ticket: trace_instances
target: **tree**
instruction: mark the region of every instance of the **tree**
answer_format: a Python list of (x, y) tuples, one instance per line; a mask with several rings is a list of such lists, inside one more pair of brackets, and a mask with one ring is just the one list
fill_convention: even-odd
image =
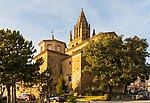
[(52, 91), (51, 88), (53, 84), (52, 72), (51, 68), (47, 67), (49, 68), (45, 68), (47, 69), (45, 70), (41, 73), (39, 73), (39, 76), (38, 74), (36, 81), (37, 79), (36, 83), (39, 87), (39, 91), (38, 89), (39, 92), (41, 103), (43, 103), (43, 101), (44, 97), (49, 95), (51, 92)]
[(65, 82), (62, 75), (61, 75), (59, 79), (58, 78), (58, 82), (56, 86), (56, 93), (58, 94), (62, 94), (66, 92), (67, 88), (67, 85), (66, 87)]
[(125, 41), (122, 41), (122, 37), (115, 36), (111, 37), (107, 36), (105, 36), (96, 41), (91, 41), (83, 50), (83, 56), (89, 65), (86, 65), (84, 69), (84, 72), (91, 72), (95, 77), (93, 78), (93, 82), (95, 82), (99, 83), (99, 88), (101, 89), (105, 87), (107, 87), (110, 93), (111, 93), (114, 86), (118, 86), (120, 83), (124, 83), (127, 85), (132, 82), (139, 76), (146, 76), (149, 74), (148, 69), (148, 65), (145, 64), (146, 60), (145, 58), (150, 55), (149, 54), (146, 50), (148, 46), (145, 40), (137, 37), (125, 39)]
[[(146, 58), (149, 57), (150, 54), (147, 52), (148, 44), (146, 41), (146, 39), (142, 39), (136, 36), (135, 36), (131, 38), (126, 38), (124, 41), (125, 48), (124, 49), (124, 61), (122, 67), (123, 65), (123, 71), (124, 71), (121, 78), (122, 78), (122, 81), (125, 85), (126, 83), (126, 86), (130, 84), (130, 83), (135, 81), (138, 77), (144, 80), (148, 79), (150, 72), (150, 67), (148, 63), (146, 62)], [(126, 87), (125, 90), (126, 92)]]
[[(39, 67), (42, 63), (43, 62), (41, 58), (36, 61), (35, 63), (32, 61), (34, 56), (34, 54), (36, 51), (34, 48), (33, 44), (32, 46), (32, 41), (28, 41), (24, 39), (22, 35), (21, 35), (19, 31), (13, 30), (15, 31), (8, 30), (8, 29), (6, 30), (2, 29), (4, 30), (0, 30), (0, 65), (1, 81), (5, 86), (6, 84), (8, 95), (8, 102), (6, 103), (10, 103), (10, 87), (13, 86), (15, 91), (15, 83), (21, 81), (28, 82), (38, 74)], [(16, 97), (15, 93), (14, 91), (14, 102), (16, 98)]]

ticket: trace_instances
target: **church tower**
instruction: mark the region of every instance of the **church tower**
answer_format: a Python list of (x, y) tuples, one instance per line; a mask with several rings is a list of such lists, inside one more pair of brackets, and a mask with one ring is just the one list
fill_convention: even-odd
[(74, 27), (74, 39), (76, 39), (80, 38), (85, 40), (86, 39), (90, 38), (90, 24), (88, 24), (88, 23), (85, 16), (83, 9), (82, 10), (79, 17), (77, 22), (75, 26)]
[(71, 48), (83, 42), (83, 41), (88, 39), (89, 37), (90, 39), (90, 24), (88, 24), (88, 23), (85, 16), (83, 9), (82, 9), (79, 17), (75, 26), (74, 27), (74, 40), (72, 37), (72, 32), (70, 32), (70, 34), (69, 38), (70, 36), (69, 41), (69, 48)]

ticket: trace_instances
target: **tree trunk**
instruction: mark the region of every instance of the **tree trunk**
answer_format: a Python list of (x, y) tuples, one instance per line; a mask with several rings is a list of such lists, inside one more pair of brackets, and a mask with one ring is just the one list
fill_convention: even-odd
[(7, 103), (11, 103), (11, 99), (10, 90), (10, 85), (8, 85), (10, 84), (6, 85), (7, 91), (7, 95), (8, 99), (7, 97)]
[[(14, 92), (13, 94), (14, 90), (14, 85), (13, 85), (12, 86), (12, 90), (11, 95), (12, 93), (11, 99), (12, 103), (14, 103)], [(12, 85), (13, 83), (13, 82), (12, 80)]]
[(14, 103), (18, 102), (16, 100), (16, 85), (14, 81), (14, 100), (15, 102)]
[(2, 94), (3, 89), (2, 91), (2, 86), (0, 86), (1, 90), (0, 88), (1, 92), (0, 97), (0, 103), (2, 103), (2, 98), (3, 92)]
[(111, 95), (113, 87), (109, 85), (108, 88), (109, 86), (109, 92)]
[(1, 86), (0, 88), (1, 88), (0, 101), (0, 103), (2, 103), (2, 100), (3, 94), (5, 90), (6, 89)]
[(13, 80), (12, 85), (12, 103), (16, 103), (16, 89), (15, 80)]
[(2, 103), (2, 94), (0, 94), (0, 103)]
[(128, 93), (127, 92), (127, 84), (125, 84), (124, 89), (124, 94)]

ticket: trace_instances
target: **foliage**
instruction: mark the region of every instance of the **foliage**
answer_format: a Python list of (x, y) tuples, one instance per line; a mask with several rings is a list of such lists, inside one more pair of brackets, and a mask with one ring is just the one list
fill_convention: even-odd
[(134, 38), (126, 38), (124, 41), (125, 48), (124, 51), (124, 58), (125, 56), (124, 61), (123, 69), (122, 80), (123, 82), (129, 84), (131, 82), (132, 82), (138, 78), (136, 77), (139, 77), (145, 80), (146, 78), (147, 80), (150, 73), (149, 69), (149, 65), (150, 64), (146, 63), (146, 57), (149, 57), (149, 53), (147, 51), (148, 45), (146, 41), (146, 39), (142, 39), (136, 36), (132, 37)]
[(0, 38), (1, 36), (0, 43), (0, 48), (1, 46), (0, 52), (1, 56), (0, 63), (0, 71), (2, 75), (3, 81), (8, 81), (12, 80), (9, 78), (13, 78), (17, 81), (24, 80), (25, 82), (29, 80), (29, 78), (31, 78), (33, 79), (38, 72), (39, 68), (39, 67), (42, 63), (42, 58), (38, 59), (34, 64), (32, 60), (33, 60), (34, 54), (36, 51), (34, 48), (33, 44), (32, 46), (32, 41), (28, 41), (24, 39), (22, 35), (21, 35), (19, 31), (13, 31), (6, 29), (8, 30), (0, 30)]
[(131, 99), (131, 95), (129, 94), (118, 93), (115, 93), (111, 94), (111, 100), (127, 100)]
[(83, 94), (86, 96), (92, 96), (93, 94), (91, 90), (87, 91)]
[[(93, 80), (94, 83), (99, 82), (101, 87), (105, 87), (105, 86), (109, 87), (111, 93), (111, 87), (116, 86), (120, 81), (119, 77), (121, 74), (120, 62), (122, 57), (122, 46), (123, 46), (121, 41), (121, 37), (117, 37), (111, 38), (106, 36), (103, 42), (103, 39), (99, 40), (95, 42), (90, 42), (88, 46), (85, 47), (83, 51), (84, 51), (83, 56), (87, 57), (86, 58), (86, 60), (89, 64), (90, 65), (86, 66), (84, 70), (90, 72), (92, 72), (95, 76)], [(107, 43), (106, 41), (107, 39)]]
[(104, 94), (105, 100), (110, 100), (111, 99), (110, 94)]
[[(42, 63), (43, 61), (41, 58), (39, 59), (34, 63), (33, 62), (34, 53), (36, 52), (33, 45), (32, 46), (32, 41), (28, 41), (23, 38), (22, 34), (20, 34), (20, 32), (15, 30), (13, 31), (6, 29), (8, 30), (3, 30), (5, 29), (1, 30), (0, 31), (0, 67), (1, 80), (0, 82), (7, 86), (8, 88), (16, 82), (23, 81), (26, 83), (33, 82), (34, 79), (38, 73), (39, 69), (39, 67)], [(13, 80), (13, 84), (12, 82)]]
[(66, 87), (65, 82), (62, 75), (61, 75), (59, 79), (58, 78), (58, 82), (56, 86), (56, 93), (58, 94), (62, 94), (66, 92), (67, 88), (67, 85)]
[[(45, 96), (49, 94), (51, 91), (52, 83), (53, 79), (52, 76), (52, 72), (51, 68), (47, 67), (49, 68), (46, 68), (42, 73), (38, 73), (40, 74), (38, 75), (36, 80), (38, 81), (36, 83), (39, 87), (38, 91), (40, 96), (40, 99), (43, 100)], [(49, 73), (49, 75), (46, 75), (46, 73)], [(48, 85), (45, 85), (46, 84)]]
[(144, 79), (148, 76), (150, 72), (149, 70), (149, 66), (146, 62), (146, 57), (149, 57), (149, 53), (146, 51), (148, 46), (148, 45), (145, 39), (141, 39), (136, 36), (132, 38), (128, 38), (123, 41), (122, 42), (122, 37), (114, 36), (111, 37), (106, 35), (102, 38), (101, 38), (96, 41), (92, 41), (84, 48), (83, 49), (83, 56), (89, 65), (86, 65), (83, 72), (91, 72), (95, 77), (93, 78), (93, 82), (95, 83), (99, 83), (99, 89), (102, 90), (108, 88), (108, 91), (111, 92), (114, 86), (118, 86), (121, 83), (123, 83), (127, 85), (135, 80), (136, 80), (137, 77), (143, 77)]
[(75, 96), (68, 96), (67, 99), (68, 103), (76, 103), (76, 101), (77, 97)]

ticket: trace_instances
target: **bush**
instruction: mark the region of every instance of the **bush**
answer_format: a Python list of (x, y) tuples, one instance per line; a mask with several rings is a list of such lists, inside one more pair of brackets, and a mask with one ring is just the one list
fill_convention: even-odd
[(76, 102), (76, 98), (78, 97), (74, 96), (68, 96), (67, 99), (68, 103), (75, 103)]
[(92, 96), (92, 93), (87, 92), (86, 94), (85, 92), (85, 96)]
[(111, 94), (111, 100), (126, 100), (130, 99), (130, 95), (128, 94), (118, 93), (115, 93)]
[(111, 98), (109, 94), (104, 94), (105, 100), (110, 100)]

